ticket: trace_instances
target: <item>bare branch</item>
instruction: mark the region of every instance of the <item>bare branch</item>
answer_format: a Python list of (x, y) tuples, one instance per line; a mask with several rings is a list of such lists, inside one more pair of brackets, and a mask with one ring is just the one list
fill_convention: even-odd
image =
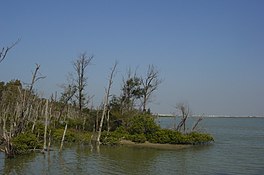
[(4, 60), (7, 54), (13, 47), (19, 43), (21, 39), (18, 39), (17, 41), (10, 46), (6, 47), (3, 47), (0, 53), (0, 63)]
[(177, 130), (180, 131), (183, 126), (183, 130), (185, 133), (186, 129), (186, 121), (190, 113), (190, 109), (188, 104), (182, 103), (180, 103), (176, 105), (176, 109), (179, 110), (182, 116), (182, 120), (180, 122), (177, 127)]
[[(32, 92), (34, 84), (39, 80), (42, 79), (46, 78), (46, 76), (41, 76), (42, 75), (39, 73), (40, 65), (38, 64), (36, 64), (36, 67), (34, 72), (32, 78), (30, 86), (29, 91)], [(39, 76), (38, 77), (38, 73), (41, 75)]]
[(79, 111), (79, 115), (81, 115), (82, 110), (85, 103), (85, 97), (84, 90), (87, 85), (87, 77), (85, 76), (85, 72), (87, 68), (88, 65), (90, 65), (93, 58), (93, 56), (89, 56), (89, 58), (85, 52), (81, 54), (80, 55), (76, 61), (72, 63), (75, 71), (77, 75), (77, 77), (75, 80), (77, 91), (76, 98), (78, 99)]
[(143, 87), (143, 100), (142, 98), (143, 104), (142, 103), (143, 109), (143, 111), (146, 111), (146, 107), (147, 103), (149, 100), (151, 95), (158, 87), (162, 82), (161, 78), (160, 80), (159, 77), (159, 72), (153, 65), (149, 65), (147, 73), (146, 78), (141, 77), (141, 83)]

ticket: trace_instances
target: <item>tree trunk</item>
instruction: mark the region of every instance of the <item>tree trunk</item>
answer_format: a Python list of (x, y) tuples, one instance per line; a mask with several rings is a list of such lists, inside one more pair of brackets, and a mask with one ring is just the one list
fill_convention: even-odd
[(106, 92), (104, 100), (103, 110), (101, 119), (97, 138), (97, 143), (101, 144), (100, 143), (100, 140), (102, 129), (104, 118), (105, 117), (108, 104), (110, 91), (113, 81), (112, 78), (113, 80), (114, 73), (117, 65), (117, 61), (114, 65), (114, 66), (111, 72), (108, 84), (108, 89), (107, 87)]
[(44, 137), (44, 141), (43, 150), (46, 151), (47, 147), (46, 148), (47, 143), (46, 145), (47, 136), (47, 132), (48, 118), (48, 100), (46, 100), (45, 116), (45, 124)]
[(193, 132), (198, 125), (201, 120), (202, 122), (202, 119), (204, 118), (200, 117), (195, 124), (192, 129)]
[(60, 149), (59, 151), (61, 151), (63, 146), (64, 141), (67, 129), (67, 123), (66, 123), (64, 131), (61, 142)]
[(109, 134), (110, 130), (110, 109), (108, 109), (107, 114), (107, 136)]
[(49, 136), (48, 149), (48, 153), (50, 151), (51, 141), (51, 128), (49, 131)]
[(100, 143), (100, 139), (102, 130), (103, 123), (106, 111), (106, 107), (108, 100), (108, 90), (107, 93), (105, 95), (104, 105), (101, 119), (100, 123), (99, 128), (97, 139), (97, 143)]

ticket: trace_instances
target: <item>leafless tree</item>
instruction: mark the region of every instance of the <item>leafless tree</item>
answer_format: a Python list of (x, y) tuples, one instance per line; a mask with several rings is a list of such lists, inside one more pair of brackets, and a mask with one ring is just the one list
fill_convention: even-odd
[(75, 80), (76, 84), (77, 92), (76, 96), (78, 100), (79, 116), (81, 116), (82, 110), (85, 104), (85, 95), (84, 91), (86, 86), (87, 86), (87, 76), (85, 75), (88, 65), (90, 65), (93, 58), (93, 56), (87, 56), (87, 54), (86, 53), (82, 53), (78, 58), (78, 59), (73, 62), (73, 66), (75, 71), (77, 75), (76, 79)]
[(36, 64), (36, 67), (32, 76), (32, 78), (29, 88), (29, 92), (31, 92), (32, 94), (33, 90), (34, 84), (41, 79), (47, 78), (45, 77), (47, 76), (43, 76), (39, 73), (40, 65), (38, 64)]
[(188, 117), (190, 114), (190, 112), (189, 105), (184, 103), (180, 103), (176, 105), (176, 109), (181, 113), (182, 118), (176, 129), (176, 130), (180, 131), (183, 127), (183, 132), (187, 131), (186, 130), (186, 121)]
[(192, 131), (194, 131), (198, 125), (203, 119), (202, 115), (201, 117), (198, 118), (198, 119), (192, 128)]
[(4, 46), (0, 52), (0, 63), (4, 60), (7, 54), (13, 47), (19, 43), (20, 39), (17, 40), (17, 41), (10, 46), (5, 47)]
[(21, 102), (18, 106), (19, 112), (16, 114), (19, 114), (18, 120), (18, 124), (16, 128), (15, 127), (15, 132), (14, 134), (16, 135), (22, 132), (23, 131), (27, 120), (25, 119), (29, 117), (29, 113), (36, 97), (34, 95), (33, 90), (35, 83), (41, 79), (44, 79), (45, 77), (46, 76), (42, 76), (39, 72), (40, 66), (39, 64), (36, 64), (36, 67), (34, 73), (33, 73), (31, 82), (29, 86), (29, 91), (25, 91), (20, 93), (21, 94), (20, 96)]
[(158, 86), (162, 83), (162, 81), (159, 77), (159, 72), (153, 65), (149, 65), (147, 72), (147, 74), (145, 78), (143, 77), (141, 77), (142, 91), (142, 106), (144, 113), (146, 110), (147, 104), (149, 101), (151, 96), (156, 89), (157, 91)]
[[(3, 125), (3, 132), (4, 130), (3, 137), (4, 135), (3, 140), (5, 148), (4, 150), (6, 154), (8, 157), (12, 157), (14, 155), (14, 151), (12, 143), (12, 138), (24, 132), (30, 122), (33, 122), (32, 131), (34, 131), (34, 126), (38, 116), (38, 112), (40, 107), (40, 103), (36, 95), (33, 91), (34, 86), (37, 81), (45, 77), (39, 75), (39, 71), (40, 65), (37, 64), (34, 72), (32, 76), (32, 80), (28, 88), (29, 89), (24, 89), (23, 90), (22, 85), (16, 85), (17, 91), (12, 95), (15, 92), (12, 90), (6, 93), (11, 93), (13, 100), (9, 101), (5, 101), (6, 105), (5, 109), (6, 109), (4, 114), (7, 114), (10, 116), (8, 120), (10, 121), (8, 124), (8, 129), (7, 131), (6, 123), (6, 119), (5, 115), (4, 115), (3, 120), (4, 124)], [(8, 94), (5, 94), (6, 97), (8, 97)]]
[(104, 118), (106, 114), (109, 103), (109, 99), (111, 87), (112, 87), (114, 74), (117, 66), (117, 62), (116, 61), (112, 69), (111, 70), (111, 71), (110, 75), (107, 89), (105, 89), (105, 95), (103, 105), (103, 110), (101, 119), (100, 123), (99, 128), (97, 139), (97, 143), (100, 143), (101, 132), (102, 130)]

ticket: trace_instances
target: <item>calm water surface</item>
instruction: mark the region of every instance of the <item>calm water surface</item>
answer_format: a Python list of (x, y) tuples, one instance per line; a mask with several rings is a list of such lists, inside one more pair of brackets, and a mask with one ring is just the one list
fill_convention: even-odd
[[(100, 147), (100, 150), (91, 150), (91, 146), (69, 146), (61, 153), (55, 150), (45, 155), (36, 153), (25, 156), (20, 156), (13, 159), (6, 159), (4, 155), (0, 152), (0, 174), (92, 174), (111, 174), (115, 175), (128, 174), (162, 174), (166, 175), (171, 174), (177, 174), (181, 175), (190, 174), (215, 174), (219, 175), (244, 174), (264, 174), (264, 118), (205, 118), (200, 124), (198, 129), (212, 134), (215, 139), (215, 143), (207, 146), (193, 146), (195, 147), (179, 150), (163, 150), (147, 148), (137, 148), (121, 146), (119, 147)], [(159, 124), (163, 127), (171, 128), (174, 127), (174, 118), (163, 118), (159, 120)], [(188, 124), (190, 128), (194, 122), (193, 117)]]

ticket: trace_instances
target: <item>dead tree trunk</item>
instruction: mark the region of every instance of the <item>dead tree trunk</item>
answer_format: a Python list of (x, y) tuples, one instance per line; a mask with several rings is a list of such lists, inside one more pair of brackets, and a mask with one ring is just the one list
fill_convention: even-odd
[(87, 77), (85, 76), (85, 72), (87, 68), (88, 65), (90, 65), (93, 58), (93, 56), (88, 57), (85, 52), (79, 56), (79, 57), (73, 64), (74, 70), (76, 71), (77, 77), (75, 80), (76, 84), (77, 91), (77, 95), (76, 95), (78, 102), (79, 113), (79, 117), (83, 116), (82, 115), (82, 110), (84, 106), (85, 96), (84, 90), (87, 85)]
[(107, 136), (109, 134), (110, 130), (110, 108), (108, 108), (107, 113)]
[(189, 106), (185, 104), (181, 103), (182, 104), (179, 104), (175, 107), (181, 112), (182, 116), (182, 119), (178, 125), (177, 128), (177, 129), (179, 132), (182, 128), (183, 126), (183, 132), (187, 131), (186, 130), (186, 121), (189, 115)]
[(46, 151), (47, 149), (47, 145), (46, 147), (47, 143), (46, 145), (47, 137), (47, 132), (48, 118), (48, 100), (46, 100), (45, 116), (45, 124), (44, 137), (44, 141), (43, 150)]
[(60, 151), (62, 150), (62, 149), (65, 138), (65, 137), (67, 130), (67, 122), (65, 126), (65, 127), (62, 138), (60, 148), (59, 152)]
[(192, 129), (193, 132), (198, 125), (201, 120), (202, 122), (202, 119), (204, 118), (200, 117), (199, 118), (195, 124)]
[(100, 139), (103, 125), (104, 117), (105, 117), (108, 104), (109, 100), (111, 85), (112, 87), (113, 79), (114, 75), (117, 64), (117, 62), (116, 62), (113, 67), (111, 71), (110, 77), (109, 78), (108, 87), (105, 92), (104, 102), (103, 106), (103, 110), (101, 119), (100, 123), (99, 128), (97, 139), (97, 143), (100, 143)]

